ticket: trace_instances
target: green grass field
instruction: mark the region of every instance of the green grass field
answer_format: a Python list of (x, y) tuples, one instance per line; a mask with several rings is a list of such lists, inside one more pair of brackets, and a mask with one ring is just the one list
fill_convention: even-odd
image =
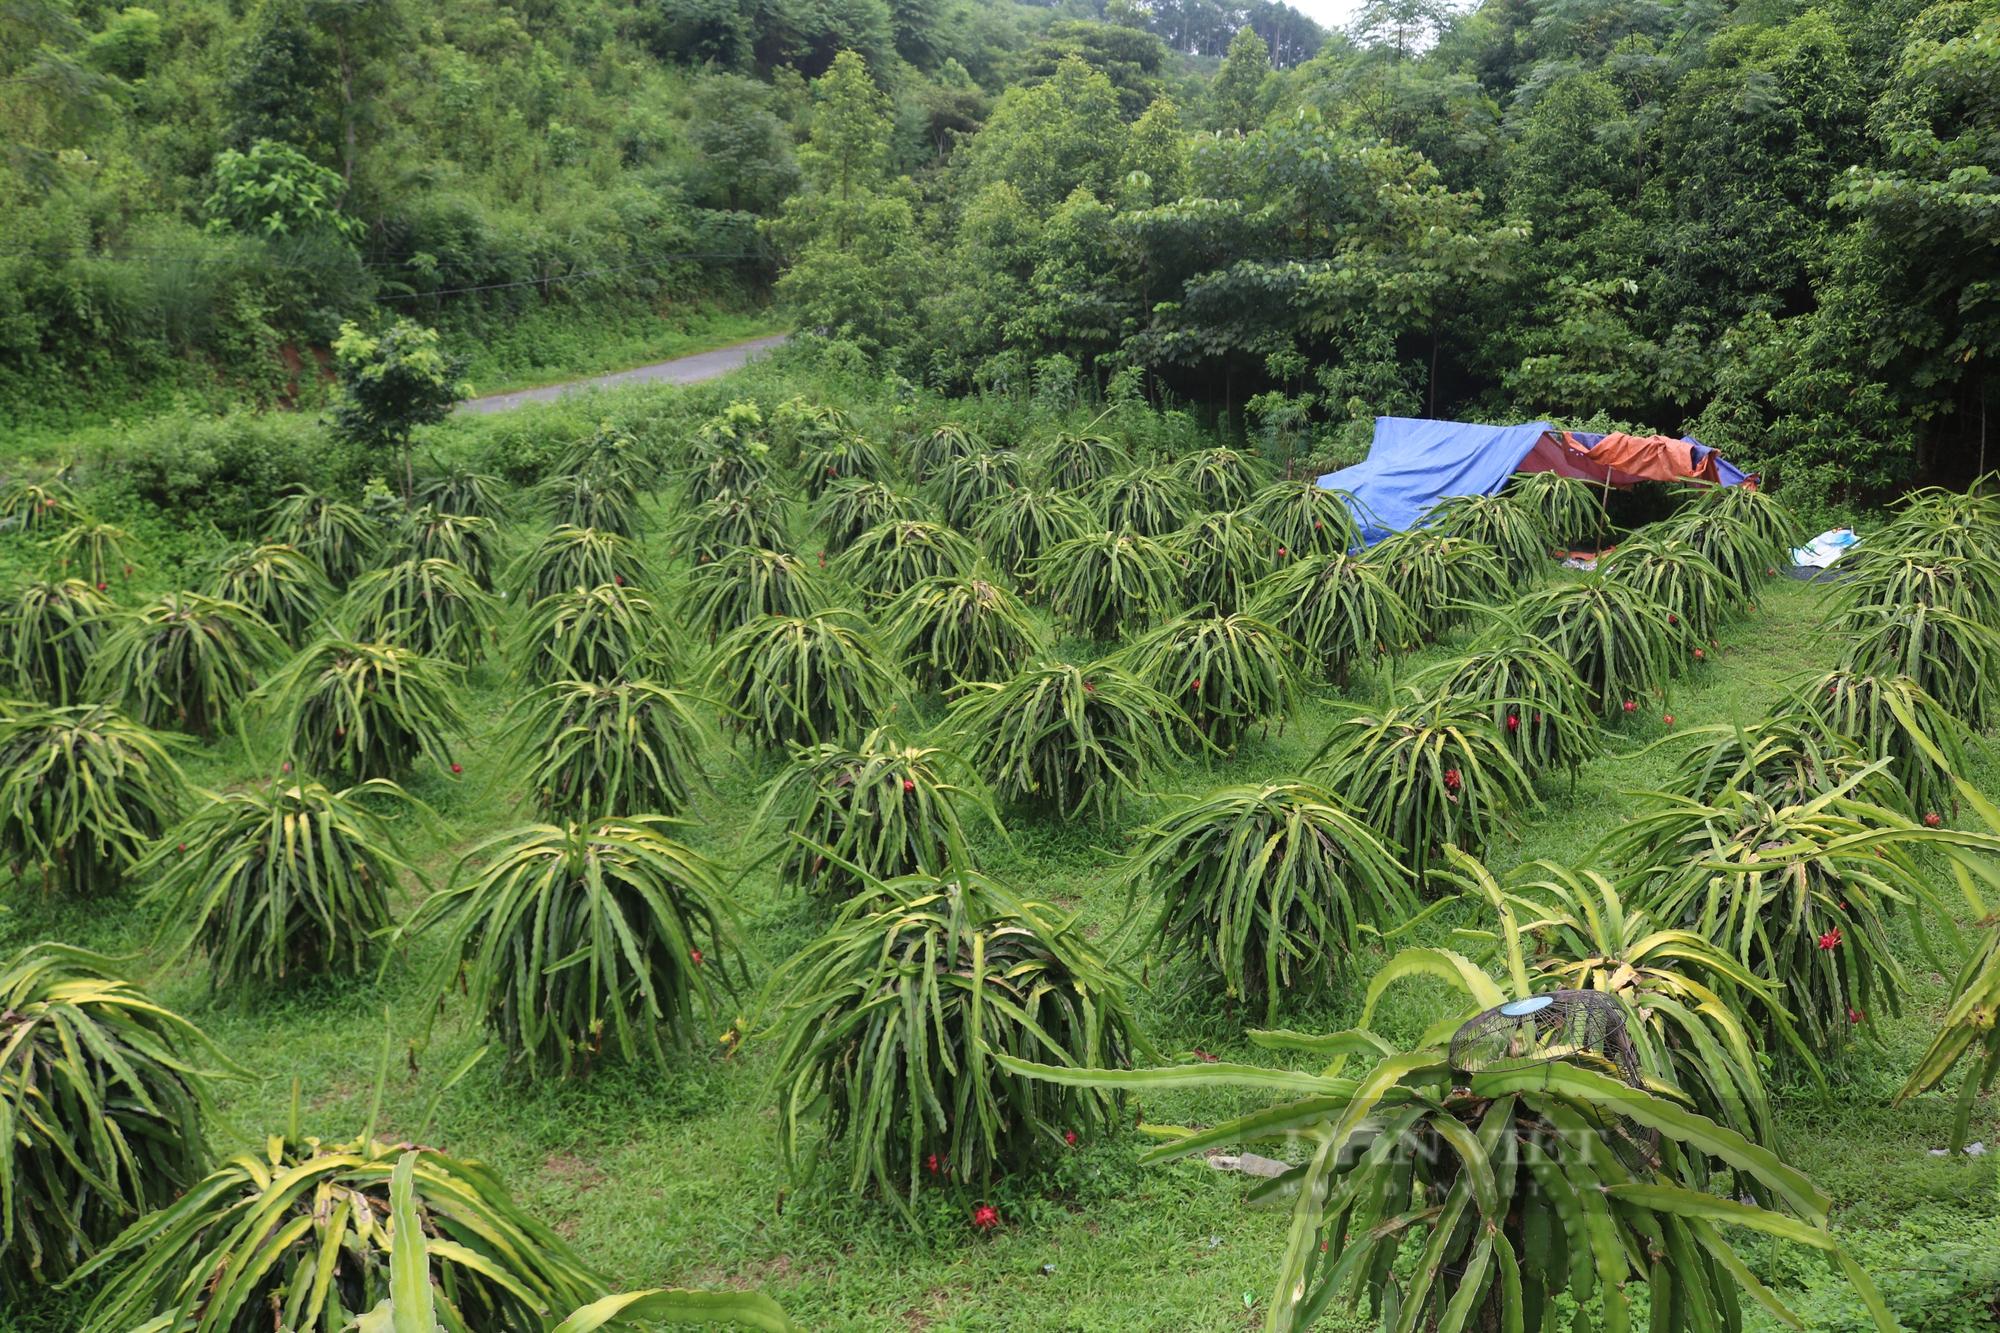
[[(830, 1171), (807, 1183), (786, 1179), (764, 1087), (773, 1063), (758, 1039), (729, 1055), (715, 1038), (733, 1015), (721, 1014), (667, 1073), (603, 1063), (586, 1080), (528, 1083), (511, 1075), (496, 1050), (442, 1098), (429, 1142), (495, 1164), (521, 1198), (621, 1287), (677, 1285), (763, 1288), (807, 1331), (990, 1330), (994, 1333), (1173, 1333), (1258, 1327), (1283, 1237), (1284, 1218), (1242, 1206), (1243, 1181), (1193, 1161), (1142, 1170), (1133, 1161), (1147, 1142), (1135, 1133), (1085, 1145), (983, 1195), (938, 1188), (920, 1197), (915, 1232), (879, 1200), (851, 1195)], [(357, 1134), (380, 1088), (379, 1134), (412, 1135), (444, 1079), (484, 1042), (462, 1000), (425, 1003), (437, 947), (424, 938), (387, 956), (376, 984), (314, 984), (246, 1000), (209, 994), (200, 959), (162, 954), (130, 898), (58, 902), (16, 889), (0, 921), (8, 948), (49, 937), (129, 956), (161, 1000), (198, 1020), (254, 1077), (221, 1085), (224, 1151), (255, 1145), (283, 1126), (296, 1085), (305, 1132), (331, 1139)], [(1826, 1095), (1799, 1087), (1782, 1092), (1782, 1151), (1838, 1200), (1836, 1223), (1895, 1298), (1922, 1303), (1931, 1287), (1983, 1272), (1988, 1295), (2000, 1290), (2000, 1211), (1993, 1162), (1929, 1156), (1949, 1132), (1945, 1092), (1892, 1111), (1887, 1103), (1933, 1032), (1947, 989), (1906, 949), (1916, 993), (1882, 1028), (1882, 1048), (1856, 1047)], [(1541, 808), (1524, 813), (1486, 857), (1497, 868), (1538, 857), (1586, 865), (1592, 848), (1672, 766), (1674, 747), (1649, 745), (1695, 725), (1756, 721), (1791, 677), (1829, 665), (1833, 646), (1813, 635), (1823, 590), (1779, 579), (1758, 594), (1755, 613), (1731, 627), (1699, 676), (1634, 715), (1576, 780), (1544, 786)], [(1138, 940), (1120, 869), (1133, 835), (1173, 797), (1229, 783), (1295, 775), (1334, 728), (1383, 699), (1400, 678), (1457, 646), (1445, 641), (1342, 693), (1327, 691), (1228, 759), (1186, 764), (1102, 825), (1012, 814), (1009, 839), (978, 833), (986, 868), (1030, 896), (1081, 912), (1096, 934)], [(769, 860), (774, 835), (749, 817), (775, 765), (720, 749), (685, 838), (740, 874), (735, 889), (760, 979), (821, 929), (825, 908), (780, 892)], [(498, 740), (513, 687), (503, 660), (472, 669), (467, 691), (476, 728), (457, 779), (422, 770), (410, 786), (441, 818), (439, 830), (405, 819), (410, 846), (435, 888), (450, 877), (464, 848), (531, 819)], [(1243, 1027), (1262, 1024), (1188, 971), (1148, 962), (1138, 1013), (1163, 1056), (1217, 1055), (1258, 1064), (1279, 1059), (1244, 1042)], [(184, 756), (194, 784), (214, 791), (260, 779), (275, 767), (277, 741), (253, 719), (239, 734)], [(1795, 1288), (1816, 1329), (1857, 1328), (1858, 1308), (1811, 1261), (1756, 1244), (1750, 1254), (1760, 1273)], [(1440, 985), (1400, 986), (1377, 1025), (1390, 1038), (1411, 1038), (1457, 1003)], [(1257, 1104), (1234, 1093), (1149, 1098), (1142, 1113), (1151, 1122), (1209, 1125)], [(1360, 1010), (1360, 985), (1291, 1005), (1283, 1024), (1313, 1032), (1352, 1026)], [(67, 1327), (77, 1298), (49, 1295), (0, 1311), (0, 1327)], [(1991, 1329), (1997, 1316), (1967, 1289), (1946, 1291), (1932, 1329)], [(1401, 943), (1443, 943), (1475, 913), (1457, 903)], [(919, 733), (943, 715), (936, 698), (904, 703), (901, 725)], [(1972, 1136), (2000, 1149), (1995, 1106), (1982, 1100)], [(997, 1206), (1003, 1225), (982, 1236), (969, 1223), (978, 1202)], [(651, 516), (652, 552), (664, 567), (665, 506)], [(1978, 785), (2000, 793), (1995, 770), (1982, 758)], [(1386, 948), (1354, 969), (1363, 978), (1389, 954)], [(1065, 642), (1073, 658), (1104, 646)]]

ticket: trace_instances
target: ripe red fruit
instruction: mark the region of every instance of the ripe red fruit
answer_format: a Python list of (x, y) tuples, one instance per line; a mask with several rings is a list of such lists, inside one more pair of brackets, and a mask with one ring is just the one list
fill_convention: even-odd
[(982, 1204), (975, 1211), (973, 1217), (973, 1224), (983, 1231), (988, 1230), (1000, 1224), (1001, 1219), (996, 1209), (989, 1205)]
[(108, 585), (104, 582), (100, 581), (96, 586), (97, 591), (101, 592), (106, 591)]
[(903, 789), (906, 793), (913, 792), (915, 788), (915, 782), (911, 779), (907, 778), (903, 780)]
[(450, 765), (450, 769), (453, 774), (458, 774), (462, 773), (462, 767), (458, 764), (454, 763)]
[(624, 581), (622, 575), (614, 575), (615, 581), (618, 586), (624, 586)]
[(1198, 692), (1201, 688), (1201, 681), (1197, 679), (1192, 682), (1190, 688), (1194, 691)]
[(1314, 526), (1316, 530), (1321, 530), (1323, 527), (1323, 522), (1316, 520)]
[(1924, 822), (1927, 826), (1935, 828), (1940, 826), (1942, 822), (1941, 816), (1935, 812), (1928, 812), (1923, 816)]
[(704, 957), (701, 950), (695, 948), (690, 950), (690, 956), (694, 965), (698, 966), (703, 963)]
[(1281, 546), (1278, 550), (1277, 554), (1281, 557), (1287, 556), (1287, 552), (1286, 548)]
[(184, 852), (186, 849), (186, 843), (182, 843), (178, 845), (178, 850)]
[(1456, 792), (1460, 790), (1462, 784), (1462, 780), (1459, 770), (1453, 768), (1446, 770), (1443, 776), (1444, 783), (1450, 791)]
[(1066, 1143), (1071, 1146), (1075, 1146), (1079, 1140), (1074, 1130), (1066, 1130), (1064, 1135)]
[(1094, 692), (1094, 684), (1085, 681), (1084, 688), (1087, 692)]
[(292, 770), (292, 766), (290, 762), (285, 762), (282, 766), (282, 772), (288, 773)]
[(1672, 714), (1665, 714), (1663, 719), (1666, 726), (1671, 726), (1674, 724), (1674, 718)]
[(940, 1165), (938, 1156), (934, 1153), (928, 1155), (927, 1160), (927, 1169), (933, 1174), (940, 1174)]
[(1865, 1012), (1858, 1010), (1851, 1006), (1848, 1006), (1848, 1017), (1849, 1023), (1861, 1023), (1865, 1018)]
[(1668, 618), (1669, 625), (1676, 626), (1679, 624), (1678, 616), (1674, 614), (1670, 614)]
[(1695, 658), (1699, 659), (1703, 659), (1705, 655), (1703, 649), (1697, 648), (1693, 650)]
[(1519, 715), (1509, 714), (1506, 721), (1506, 725), (1509, 732), (1517, 732), (1520, 725)]
[(1636, 702), (1631, 700), (1626, 700), (1623, 704), (1624, 711), (1629, 713), (1636, 711)]

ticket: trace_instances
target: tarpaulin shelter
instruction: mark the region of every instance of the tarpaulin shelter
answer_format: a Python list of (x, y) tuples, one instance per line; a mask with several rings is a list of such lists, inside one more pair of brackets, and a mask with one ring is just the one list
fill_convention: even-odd
[(1440, 499), (1493, 492), (1515, 473), (1547, 471), (1621, 489), (1645, 480), (1755, 486), (1755, 481), (1698, 441), (1658, 435), (1598, 434), (1557, 430), (1545, 422), (1500, 426), (1421, 419), (1377, 417), (1370, 454), (1363, 463), (1319, 477), (1320, 487), (1349, 493), (1366, 541), (1372, 543), (1415, 524)]

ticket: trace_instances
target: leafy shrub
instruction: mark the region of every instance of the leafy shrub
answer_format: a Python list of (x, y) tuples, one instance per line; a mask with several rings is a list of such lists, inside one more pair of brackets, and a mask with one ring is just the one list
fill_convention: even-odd
[(317, 1329), (378, 1310), (391, 1285), (391, 1233), (384, 1224), (399, 1204), (428, 1239), (427, 1256), (435, 1262), (440, 1325), (505, 1333), (540, 1333), (551, 1308), (565, 1310), (600, 1297), (606, 1287), (560, 1236), (517, 1205), (488, 1166), (362, 1135), (345, 1144), (298, 1137), (295, 1112), (290, 1133), (224, 1162), (170, 1205), (133, 1225), (83, 1271), (109, 1275), (82, 1322), (85, 1333), (124, 1333), (137, 1327), (192, 1327), (237, 1333), (271, 1327)]
[(1176, 701), (1196, 729), (1215, 747), (1230, 748), (1258, 722), (1290, 714), (1300, 692), (1292, 659), (1293, 647), (1274, 627), (1245, 615), (1205, 615), (1182, 617), (1134, 644), (1127, 657), (1140, 677), (1165, 697)]
[(5, 669), (10, 689), (60, 707), (82, 701), (90, 664), (111, 621), (113, 603), (90, 584), (73, 580), (30, 582), (0, 614), (0, 669)]
[(79, 572), (88, 582), (101, 591), (106, 589), (112, 572), (119, 572), (121, 579), (129, 579), (132, 572), (132, 559), (126, 548), (133, 540), (131, 533), (113, 525), (96, 521), (86, 517), (43, 544), (49, 552), (53, 570), (66, 577)]
[(1281, 1009), (1283, 994), (1333, 983), (1362, 942), (1361, 927), (1384, 930), (1416, 910), (1406, 871), (1383, 844), (1332, 795), (1305, 782), (1226, 786), (1181, 806), (1142, 832), (1128, 870), (1129, 882), (1161, 900), (1152, 934), (1168, 955), (1190, 958), (1225, 982), (1230, 997), (1262, 1001), (1269, 1020)]
[(259, 674), (285, 650), (278, 635), (255, 613), (240, 605), (186, 592), (171, 592), (115, 620), (85, 686), (90, 695), (118, 704), (146, 727), (182, 727), (206, 738), (223, 725), (230, 712), (257, 687)]
[(625, 484), (604, 479), (592, 474), (559, 474), (547, 478), (536, 487), (535, 496), (538, 512), (553, 525), (593, 529), (631, 538), (636, 535), (640, 522), (637, 496)]
[(767, 615), (791, 617), (809, 615), (826, 607), (829, 601), (824, 576), (800, 557), (771, 550), (736, 547), (705, 563), (697, 563), (689, 572), (678, 610), (687, 629), (705, 636), (711, 644), (722, 635)]
[(301, 643), (324, 613), (332, 596), (332, 589), (318, 565), (287, 544), (245, 545), (218, 564), (204, 591), (209, 598), (245, 606), (294, 646)]
[(827, 550), (837, 554), (845, 550), (866, 533), (883, 525), (906, 521), (924, 521), (933, 517), (933, 510), (924, 501), (901, 494), (888, 485), (869, 482), (843, 482), (830, 487), (823, 493), (815, 510), (813, 521), (823, 534)]
[(1321, 488), (1314, 479), (1275, 482), (1258, 491), (1249, 508), (1247, 515), (1269, 533), (1275, 545), (1271, 555), (1281, 564), (1315, 554), (1344, 554), (1360, 545), (1360, 535), (1346, 494)]
[(865, 436), (853, 432), (812, 440), (802, 448), (800, 459), (801, 483), (809, 499), (817, 499), (830, 487), (842, 481), (873, 481), (887, 479), (893, 471), (892, 462), (886, 454)]
[(1058, 491), (1086, 490), (1131, 466), (1132, 460), (1126, 450), (1113, 440), (1103, 436), (1062, 432), (1037, 451), (1035, 459), (1043, 482), (1050, 489)]
[(169, 1205), (198, 1179), (207, 1161), (205, 1120), (212, 1112), (206, 1082), (221, 1070), (203, 1069), (202, 1062), (228, 1067), (220, 1052), (192, 1023), (156, 1003), (119, 974), (116, 960), (61, 944), (39, 942), (0, 961), (0, 1003), (7, 1015), (7, 1060), (0, 1067), (0, 1113), (8, 1127), (4, 1173), (8, 1191), (0, 1222), (0, 1270), (15, 1290), (61, 1282), (139, 1217)]
[(1446, 497), (1424, 514), (1424, 524), (1439, 531), (1490, 547), (1511, 581), (1518, 582), (1536, 577), (1551, 567), (1551, 547), (1555, 544), (1542, 523), (1539, 513), (1519, 492), (1511, 489), (1492, 494)]
[(1502, 600), (1508, 580), (1493, 550), (1469, 539), (1426, 528), (1413, 528), (1389, 537), (1370, 550), (1367, 558), (1382, 569), (1389, 587), (1410, 611), (1423, 634), (1432, 638), (1467, 619), (1475, 609)]
[(1671, 679), (1691, 657), (1693, 636), (1686, 626), (1670, 622), (1671, 612), (1631, 585), (1599, 575), (1582, 581), (1563, 583), (1525, 595), (1509, 608), (1509, 619), (1575, 668), (1597, 710), (1607, 715), (1636, 709), (1641, 695), (1663, 693)]
[(421, 754), (439, 766), (453, 768), (448, 739), (465, 734), (466, 724), (457, 693), (457, 667), (395, 645), (326, 638), (300, 653), (260, 691), (274, 702), (292, 761), (308, 774), (350, 784), (401, 777)]
[[(1116, 1074), (995, 1057), (1009, 1072), (1073, 1087), (1240, 1089), (1255, 1092), (1261, 1109), (1202, 1131), (1179, 1131), (1140, 1160), (1165, 1162), (1223, 1145), (1316, 1143), (1310, 1162), (1252, 1190), (1250, 1201), (1287, 1200), (1295, 1213), (1265, 1327), (1302, 1333), (1339, 1297), (1366, 1306), (1370, 1321), (1393, 1314), (1398, 1328), (1545, 1328), (1556, 1319), (1559, 1292), (1610, 1306), (1600, 1318), (1591, 1302), (1573, 1328), (1630, 1328), (1633, 1277), (1649, 1283), (1658, 1330), (1703, 1326), (1729, 1327), (1739, 1286), (1768, 1306), (1784, 1309), (1714, 1225), (1719, 1220), (1834, 1253), (1884, 1333), (1895, 1327), (1877, 1289), (1828, 1231), (1829, 1199), (1775, 1154), (1671, 1101), (1568, 1059), (1492, 1068), (1469, 1075), (1469, 1096), (1454, 1090), (1444, 1032), (1403, 1053), (1363, 1029), (1320, 1038), (1286, 1032), (1253, 1034), (1262, 1045), (1338, 1056), (1324, 1074), (1283, 1073), (1283, 1086), (1305, 1096), (1280, 1107), (1261, 1106), (1274, 1082), (1268, 1067), (1216, 1063)], [(1719, 1157), (1787, 1207), (1787, 1214), (1715, 1198), (1697, 1165), (1704, 1155)], [(1408, 1269), (1397, 1271), (1413, 1197), (1427, 1202), (1428, 1238)], [(1361, 1049), (1381, 1059), (1360, 1079), (1339, 1077), (1347, 1054)], [(1642, 1150), (1635, 1132), (1658, 1131), (1659, 1151)], [(1482, 1003), (1500, 1004), (1505, 994), (1485, 979)], [(1651, 1254), (1651, 1265), (1634, 1275), (1628, 1256)]]
[(985, 1182), (1068, 1140), (1109, 1134), (1122, 1119), (1116, 1093), (1062, 1089), (1012, 1075), (995, 1064), (994, 1053), (1048, 1060), (1066, 1067), (1126, 1067), (1134, 1053), (1151, 1053), (1123, 996), (1128, 979), (1086, 939), (1074, 916), (1017, 897), (990, 879), (960, 870), (943, 879), (911, 877), (883, 886), (891, 905), (872, 913), (880, 898), (857, 898), (832, 928), (775, 974), (781, 1029), (776, 1083), (780, 1139), (789, 1165), (798, 1170), (807, 1124), (825, 1108), (825, 1149), (844, 1169), (850, 1191), (873, 1184), (903, 1209), (925, 1184)]
[(1604, 488), (1581, 479), (1566, 477), (1550, 471), (1515, 474), (1501, 493), (1515, 496), (1532, 513), (1538, 526), (1556, 546), (1594, 545), (1608, 534), (1609, 522), (1604, 507)]
[(754, 403), (736, 402), (701, 428), (695, 442), (692, 469), (682, 493), (682, 504), (691, 508), (713, 499), (746, 493), (764, 484), (770, 475), (770, 445), (763, 432), (763, 420)]
[(971, 577), (947, 575), (925, 580), (904, 593), (889, 609), (887, 633), (905, 669), (922, 689), (952, 688), (965, 681), (993, 681), (1009, 677), (1021, 662), (1046, 649), (1048, 636), (1013, 593), (984, 575), (983, 569)]
[(1177, 474), (1202, 506), (1211, 511), (1233, 511), (1249, 505), (1269, 478), (1261, 459), (1254, 454), (1226, 447), (1214, 447), (1187, 455), (1177, 464)]
[(159, 737), (106, 705), (55, 707), (13, 707), (0, 711), (0, 848), (16, 881), (39, 879), (44, 890), (83, 894), (113, 890), (176, 813), (185, 798), (185, 780)]
[(592, 432), (570, 443), (556, 462), (550, 476), (583, 479), (599, 489), (619, 493), (629, 502), (654, 489), (652, 482), (658, 471), (635, 437), (605, 420)]
[(1418, 684), (1430, 698), (1452, 698), (1460, 708), (1481, 713), (1505, 742), (1515, 761), (1532, 777), (1568, 769), (1573, 779), (1582, 764), (1600, 754), (1602, 747), (1586, 687), (1570, 663), (1535, 639), (1517, 633), (1466, 655), (1446, 661), (1418, 678)]
[(1075, 537), (1054, 546), (1038, 559), (1032, 571), (1036, 585), (1047, 595), (1052, 611), (1071, 631), (1082, 637), (1102, 641), (1115, 640), (1124, 629), (1158, 623), (1178, 610), (1180, 567), (1172, 553), (1161, 543), (1129, 531), (1103, 531)]
[(969, 854), (957, 806), (962, 799), (974, 803), (998, 829), (999, 819), (982, 795), (947, 779), (947, 769), (963, 763), (944, 749), (910, 746), (888, 731), (876, 729), (854, 747), (828, 743), (798, 750), (790, 766), (769, 786), (753, 822), (760, 827), (783, 829), (787, 842), (778, 873), (782, 885), (848, 898), (880, 881), (913, 874), (945, 875), (951, 867), (969, 865)]
[(1419, 634), (1413, 613), (1391, 588), (1382, 569), (1362, 557), (1344, 553), (1316, 555), (1282, 568), (1261, 586), (1252, 613), (1277, 627), (1316, 662), (1327, 679), (1344, 685), (1354, 664), (1406, 648)]
[(1019, 456), (1010, 452), (985, 451), (950, 460), (934, 473), (928, 487), (946, 523), (956, 528), (967, 529), (983, 515), (989, 506), (1019, 486), (1022, 479)]
[(987, 451), (988, 446), (978, 434), (960, 423), (948, 421), (939, 425), (918, 441), (912, 455), (914, 471), (920, 481), (938, 473), (952, 460)]
[(1653, 536), (1642, 530), (1602, 557), (1597, 568), (1604, 578), (1626, 584), (1667, 610), (1669, 626), (1685, 625), (1689, 635), (1698, 641), (1711, 642), (1720, 627), (1745, 602), (1738, 586), (1692, 545), (1675, 537)]
[(882, 600), (893, 599), (927, 579), (943, 576), (971, 575), (978, 561), (978, 549), (954, 530), (934, 523), (915, 520), (900, 520), (878, 525), (854, 541), (833, 565), (835, 575), (860, 590)]
[(483, 519), (497, 524), (509, 515), (501, 477), (474, 471), (454, 463), (420, 477), (414, 492), (414, 503), (442, 515)]
[(1080, 537), (1089, 530), (1092, 522), (1089, 510), (1079, 499), (1060, 493), (1023, 487), (1012, 490), (988, 507), (978, 521), (977, 536), (993, 560), (1011, 577), (1024, 580), (1036, 561), (1061, 542)]
[(514, 708), (511, 753), (539, 810), (549, 818), (582, 820), (659, 813), (675, 814), (685, 809), (696, 786), (708, 783), (704, 768), (705, 736), (693, 695), (653, 682), (559, 680), (528, 695)]
[(1334, 731), (1311, 761), (1308, 771), (1323, 775), (1324, 784), (1395, 848), (1423, 884), (1440, 848), (1455, 847), (1477, 854), (1510, 817), (1538, 805), (1531, 781), (1513, 755), (1503, 731), (1493, 726), (1483, 712), (1449, 696), (1437, 696), (1388, 709), (1380, 717), (1358, 716)]
[(470, 666), (483, 658), (488, 640), (497, 638), (500, 607), (469, 571), (444, 558), (409, 559), (357, 578), (350, 586), (343, 612), (353, 637), (362, 641), (394, 644), (424, 655)]
[(302, 489), (277, 503), (270, 511), (261, 534), (265, 543), (293, 546), (315, 562), (333, 585), (339, 588), (375, 564), (386, 535), (381, 524), (367, 516), (357, 507), (328, 494)]
[(453, 563), (475, 579), (481, 589), (491, 591), (500, 556), (498, 529), (492, 520), (483, 517), (455, 515), (424, 506), (412, 511), (398, 528), (393, 546), (400, 560), (438, 560)]
[(790, 545), (790, 503), (774, 490), (761, 489), (742, 495), (732, 495), (708, 501), (687, 513), (676, 525), (673, 534), (673, 554), (690, 558), (696, 565), (709, 563), (738, 548), (781, 550)]
[(334, 972), (365, 976), (371, 944), (394, 924), (392, 897), (402, 874), (422, 879), (403, 853), (389, 822), (356, 797), (402, 796), (393, 784), (375, 782), (337, 793), (307, 779), (213, 794), (156, 846), (137, 870), (152, 877), (143, 901), (163, 908), (173, 954), (189, 957), (197, 944), (207, 953), (211, 978), (218, 991), (282, 983), (285, 979)]
[(725, 891), (721, 868), (670, 836), (679, 822), (656, 814), (519, 829), (488, 840), (468, 852), (452, 882), (425, 903), (408, 928), (413, 933), (440, 925), (445, 935), (445, 957), (431, 984), (443, 995), (464, 965), (472, 1007), (528, 1077), (584, 1074), (608, 1045), (625, 1061), (649, 1058), (664, 1065), (669, 1046), (685, 1046), (692, 1034), (696, 999), (712, 1012), (718, 995), (733, 989), (734, 908)]
[(509, 572), (509, 581), (520, 601), (528, 605), (554, 594), (608, 585), (642, 588), (650, 583), (649, 571), (637, 546), (620, 535), (586, 528), (556, 527), (516, 562)]
[[(340, 482), (351, 468), (351, 457), (309, 413), (266, 412), (240, 407), (219, 416), (192, 406), (163, 413), (121, 432), (119, 462), (136, 496), (162, 511), (183, 515), (198, 523), (212, 523), (232, 540), (253, 536), (273, 497), (295, 488), (316, 489)], [(7, 513), (4, 498), (0, 498), (0, 518)]]
[(962, 739), (961, 750), (997, 799), (1035, 804), (1068, 818), (1090, 809), (1101, 819), (1180, 750), (1172, 729), (1186, 723), (1177, 706), (1120, 664), (1106, 660), (1080, 667), (1066, 663), (1038, 663), (1003, 683), (973, 683), (952, 706), (952, 727)]
[(1272, 536), (1241, 512), (1223, 510), (1202, 515), (1168, 538), (1165, 544), (1182, 566), (1181, 586), (1185, 602), (1192, 610), (1207, 606), (1219, 614), (1232, 615), (1245, 610), (1252, 601), (1254, 586), (1275, 567)]
[(1890, 760), (1888, 772), (1899, 783), (1918, 813), (1933, 814), (1958, 805), (1952, 775), (1968, 772), (1966, 741), (1971, 738), (1970, 728), (1907, 677), (1865, 675), (1838, 669), (1797, 686), (1788, 704), (1813, 720), (1818, 746), (1852, 745), (1870, 761)]
[(1143, 467), (1104, 479), (1094, 491), (1095, 509), (1103, 527), (1111, 531), (1129, 531), (1147, 538), (1160, 538), (1181, 529), (1196, 503), (1191, 491), (1174, 471)]
[(1839, 661), (1840, 670), (1857, 675), (1885, 678), (1904, 677), (1953, 716), (1981, 732), (2000, 722), (2000, 631), (1938, 607), (1906, 603), (1898, 606), (1855, 605), (1831, 618), (1820, 629), (1846, 638)]
[(649, 676), (669, 668), (674, 655), (668, 628), (651, 598), (635, 589), (606, 584), (590, 589), (561, 593), (539, 599), (520, 621), (511, 655), (522, 678), (541, 685), (563, 680), (608, 681)]
[(1747, 791), (1721, 791), (1708, 803), (1656, 794), (1649, 807), (1608, 835), (1602, 847), (1608, 864), (1622, 868), (1618, 883), (1626, 898), (1668, 927), (1695, 930), (1741, 961), (1785, 998), (1791, 1017), (1755, 1003), (1749, 1009), (1774, 1044), (1793, 1021), (1807, 1048), (1821, 1054), (1840, 1049), (1856, 1026), (1872, 1023), (1878, 1002), (1897, 1012), (1908, 984), (1892, 943), (1889, 924), (1899, 905), (1938, 910), (1933, 894), (1908, 845), (1921, 835), (1950, 836), (1917, 827), (1903, 815), (1859, 797), (1848, 786), (1778, 804)]
[(707, 685), (739, 734), (747, 731), (754, 745), (781, 752), (798, 745), (857, 740), (888, 707), (903, 685), (889, 664), (890, 658), (865, 621), (845, 610), (828, 610), (797, 617), (766, 616), (734, 630), (717, 648)]

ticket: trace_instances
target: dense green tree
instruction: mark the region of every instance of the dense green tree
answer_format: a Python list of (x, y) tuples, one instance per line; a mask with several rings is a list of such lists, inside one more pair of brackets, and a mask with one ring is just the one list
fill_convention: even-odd
[(1254, 28), (1246, 26), (1237, 31), (1230, 44), (1227, 56), (1215, 77), (1212, 90), (1219, 125), (1225, 128), (1250, 129), (1260, 120), (1259, 95), (1271, 71), (1268, 46)]

